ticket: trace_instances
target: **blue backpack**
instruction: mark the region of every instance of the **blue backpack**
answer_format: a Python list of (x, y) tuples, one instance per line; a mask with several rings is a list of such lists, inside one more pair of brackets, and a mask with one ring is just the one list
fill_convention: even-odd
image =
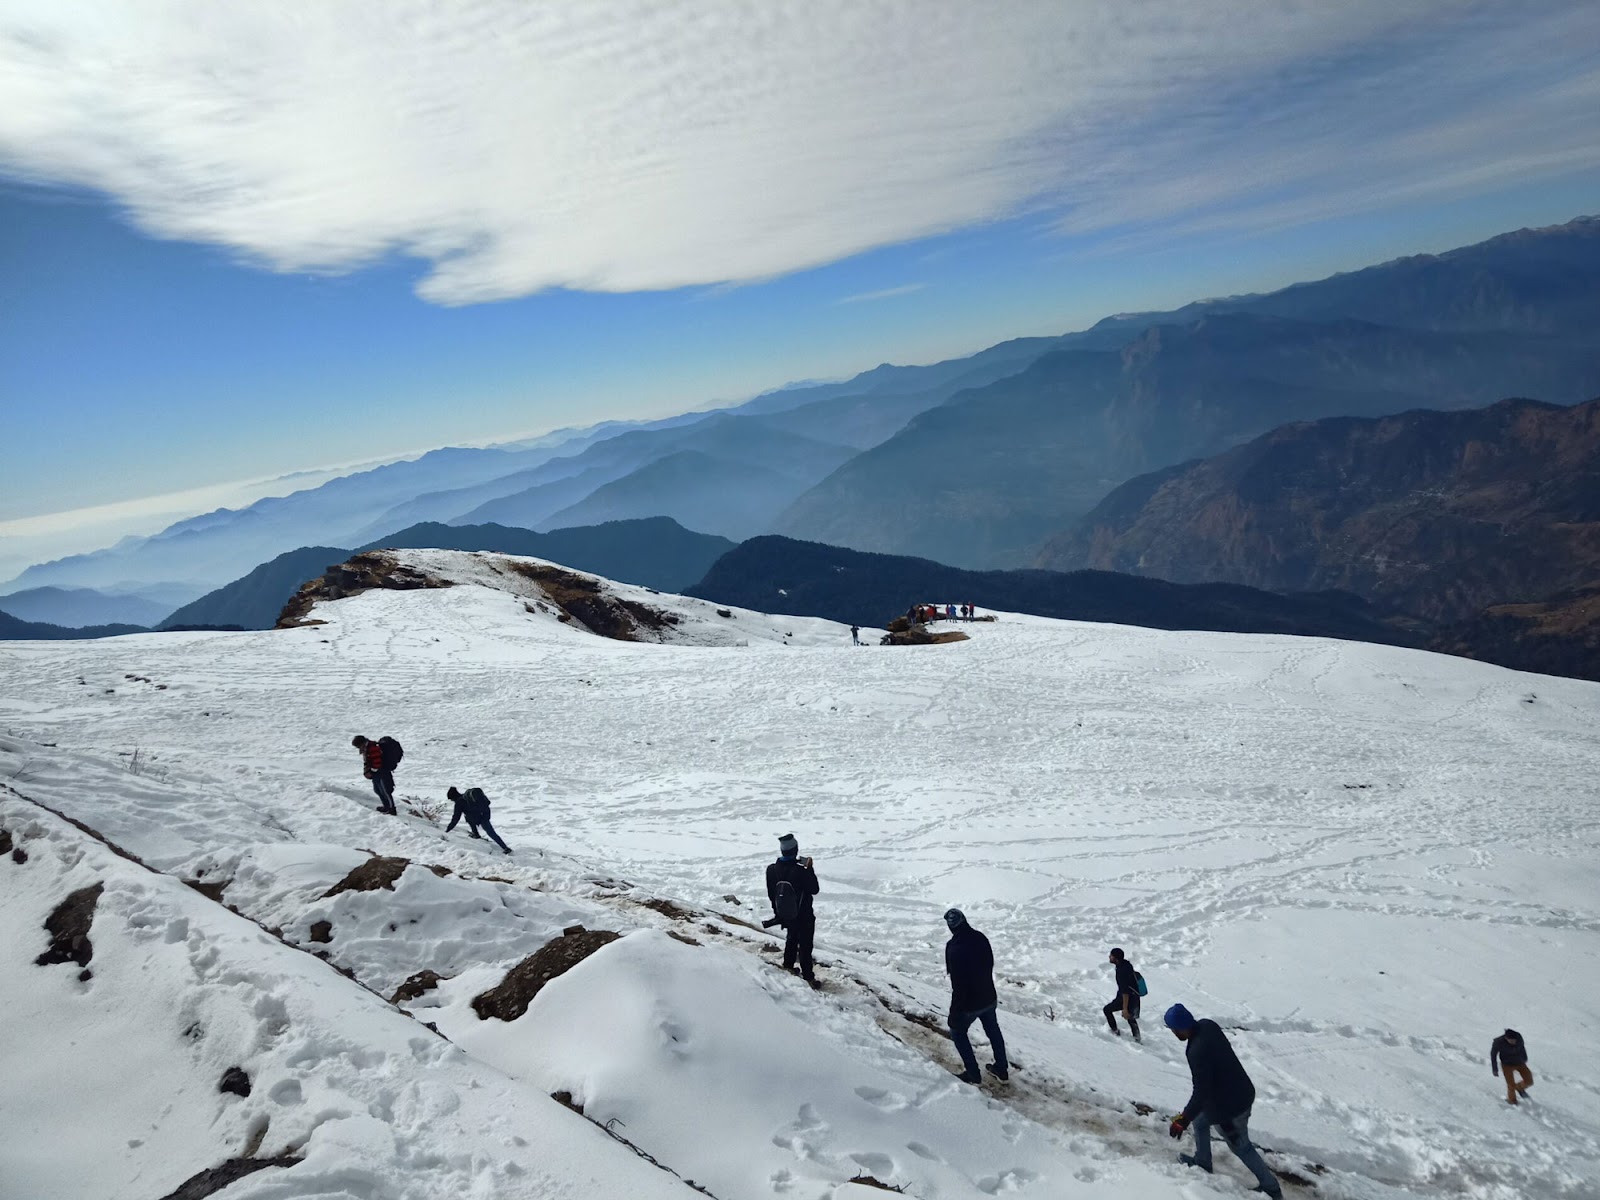
[(1147, 986), (1144, 978), (1141, 973), (1135, 972), (1136, 989), (1139, 996), (1144, 997), (1148, 995)]

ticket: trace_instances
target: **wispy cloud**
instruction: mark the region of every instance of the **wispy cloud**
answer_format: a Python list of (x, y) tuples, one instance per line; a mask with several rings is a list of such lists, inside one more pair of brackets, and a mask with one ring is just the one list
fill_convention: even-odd
[(1030, 212), (1053, 213), (1067, 232), (1313, 218), (1320, 212), (1485, 187), (1595, 164), (1600, 148), (1592, 133), (1600, 10), (1591, 0), (1444, 0), (1421, 7), (1384, 0), (1214, 0), (960, 2), (776, 0), (757, 5), (623, 0), (544, 5), (517, 0), (182, 3), (13, 0), (0, 15), (0, 170), (20, 178), (90, 187), (115, 198), (154, 235), (221, 245), (274, 270), (344, 271), (396, 252), (427, 264), (419, 293), (443, 305), (495, 300), (553, 287), (617, 291), (761, 280), (880, 247)]
[(926, 282), (916, 282), (897, 286), (854, 294), (840, 298), (833, 303), (842, 305), (884, 300), (915, 293), (924, 289), (928, 286)]

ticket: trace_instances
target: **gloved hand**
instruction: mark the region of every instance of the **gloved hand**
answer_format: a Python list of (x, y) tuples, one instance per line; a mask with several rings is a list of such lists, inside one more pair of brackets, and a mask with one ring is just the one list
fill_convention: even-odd
[(1496, 1077), (1500, 1075), (1497, 1067), (1491, 1067), (1492, 1075)]
[(1169, 1136), (1175, 1139), (1181, 1138), (1184, 1134), (1189, 1123), (1188, 1119), (1180, 1114), (1172, 1119), (1169, 1128)]

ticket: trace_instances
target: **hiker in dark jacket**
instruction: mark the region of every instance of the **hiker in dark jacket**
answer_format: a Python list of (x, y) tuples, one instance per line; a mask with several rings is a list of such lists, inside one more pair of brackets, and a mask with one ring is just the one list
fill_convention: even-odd
[(1502, 1035), (1494, 1040), (1491, 1047), (1491, 1072), (1498, 1075), (1503, 1071), (1508, 1104), (1519, 1105), (1518, 1097), (1524, 1095), (1533, 1082), (1533, 1076), (1529, 1066), (1526, 1046), (1519, 1032), (1508, 1028)]
[(393, 758), (385, 753), (384, 742), (394, 743), (392, 738), (381, 738), (375, 741), (357, 734), (352, 740), (352, 744), (362, 756), (364, 775), (370, 781), (380, 801), (377, 811), (391, 815), (397, 815), (394, 798)]
[(996, 1018), (997, 996), (993, 980), (994, 959), (991, 946), (985, 935), (971, 927), (960, 910), (952, 908), (943, 915), (951, 934), (945, 949), (946, 967), (951, 983), (952, 994), (948, 1022), (953, 1042), (965, 1069), (957, 1076), (964, 1082), (976, 1084), (982, 1081), (968, 1032), (974, 1020), (980, 1021), (996, 1060), (985, 1067), (1000, 1081), (1008, 1080), (1009, 1069), (1004, 1040)]
[[(793, 834), (784, 834), (779, 839), (780, 857), (766, 868), (767, 890), (774, 914), (786, 931), (783, 965), (786, 970), (795, 971), (797, 963), (801, 975), (814, 988), (821, 986), (815, 975), (813, 960), (813, 944), (815, 925), (813, 898), (820, 890), (811, 857), (798, 857), (798, 844)], [(780, 898), (780, 883), (787, 883), (794, 894), (786, 901)], [(793, 903), (794, 913), (786, 914), (784, 908), (787, 903)]]
[(1211, 1173), (1213, 1166), (1209, 1131), (1214, 1125), (1235, 1155), (1258, 1179), (1257, 1191), (1281, 1200), (1282, 1186), (1248, 1138), (1248, 1122), (1256, 1091), (1221, 1028), (1212, 1019), (1196, 1020), (1185, 1006), (1177, 1004), (1165, 1011), (1164, 1022), (1184, 1046), (1194, 1088), (1184, 1111), (1172, 1120), (1168, 1133), (1178, 1139), (1192, 1125), (1195, 1138), (1195, 1154), (1179, 1156), (1179, 1161)]
[(490, 806), (487, 796), (480, 788), (472, 787), (463, 792), (452, 786), (447, 791), (446, 795), (455, 805), (454, 812), (445, 832), (451, 832), (460, 820), (466, 819), (472, 838), (480, 838), (480, 828), (508, 855), (513, 852), (493, 828), (490, 818)]
[(1109, 960), (1115, 968), (1117, 995), (1102, 1010), (1113, 1033), (1120, 1037), (1121, 1033), (1116, 1020), (1116, 1013), (1120, 1012), (1128, 1022), (1134, 1042), (1141, 1041), (1138, 1023), (1140, 1012), (1140, 1000), (1137, 973), (1121, 948), (1113, 948), (1109, 954)]

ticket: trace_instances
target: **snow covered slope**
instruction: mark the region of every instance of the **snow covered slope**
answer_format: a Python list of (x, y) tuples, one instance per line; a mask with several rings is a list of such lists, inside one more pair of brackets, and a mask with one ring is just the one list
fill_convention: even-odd
[[(318, 604), (299, 629), (0, 645), (0, 820), (26, 861), (0, 856), (0, 1003), (9, 1020), (0, 1091), (0, 1196), (163, 1197), (191, 1174), (246, 1153), (302, 1159), (234, 1182), (222, 1196), (693, 1196), (684, 1179), (724, 1200), (871, 1196), (848, 1179), (867, 1174), (916, 1196), (1203, 1197), (1239, 1194), (1249, 1179), (1223, 1148), (1211, 1178), (1178, 1167), (1165, 1122), (1189, 1094), (1184, 1058), (1158, 1013), (1178, 999), (1227, 1028), (1259, 1091), (1251, 1129), (1298, 1197), (1600, 1196), (1600, 897), (1595, 885), (1598, 686), (1400, 649), (1308, 639), (1163, 632), (1004, 615), (955, 646), (851, 648), (847, 629), (596, 582), (598, 591), (670, 615), (638, 642), (595, 636), (510, 559), (408, 550), (395, 560), (453, 586), (367, 592)], [(954, 903), (995, 943), (1005, 1035), (1020, 1069), (1009, 1086), (971, 1089), (951, 1078), (940, 913)], [(792, 829), (818, 864), (820, 993), (774, 968), (760, 882), (777, 834)], [(548, 984), (516, 1019), (480, 1018), (471, 1001), (573, 925), (623, 934)], [(87, 982), (75, 962), (36, 967), (53, 906), (100, 881)], [(1108, 946), (1122, 945), (1150, 982), (1143, 1044), (1110, 1037), (1098, 1010), (1111, 995)], [(348, 741), (356, 731), (402, 740), (401, 818), (380, 817)], [(431, 817), (449, 784), (485, 788), (510, 858)], [(1512, 1109), (1486, 1065), (1489, 1040), (1508, 1024), (1527, 1035), (1536, 1087)], [(405, 858), (375, 891), (334, 888), (374, 855)], [(233, 1064), (254, 1080), (248, 1099), (215, 1091)]]

